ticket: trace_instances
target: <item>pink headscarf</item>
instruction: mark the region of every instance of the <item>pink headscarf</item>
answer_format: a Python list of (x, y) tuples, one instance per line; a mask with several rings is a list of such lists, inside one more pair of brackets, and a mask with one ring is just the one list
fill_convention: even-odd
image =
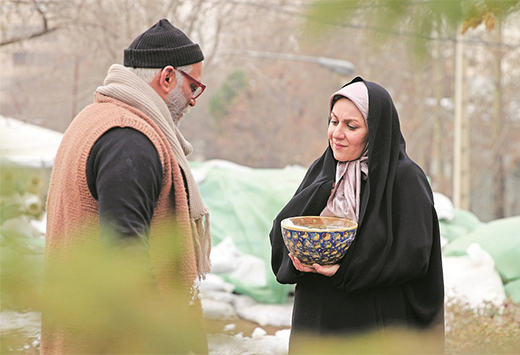
[[(337, 163), (336, 174), (334, 186), (326, 206), (320, 216), (331, 216), (350, 219), (351, 220), (357, 222), (359, 218), (360, 194), (362, 178), (366, 180), (368, 173), (368, 142), (362, 154), (358, 159), (351, 161)], [(344, 87), (332, 95), (329, 102), (329, 112), (331, 112), (334, 98), (341, 95), (354, 103), (361, 113), (367, 125), (369, 101), (368, 90), (364, 82), (359, 81)]]

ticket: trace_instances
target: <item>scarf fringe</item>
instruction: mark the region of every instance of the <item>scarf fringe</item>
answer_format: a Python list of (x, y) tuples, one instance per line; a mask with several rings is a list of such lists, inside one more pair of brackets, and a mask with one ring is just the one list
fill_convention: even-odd
[[(209, 213), (197, 219), (190, 219), (191, 223), (192, 236), (197, 262), (197, 266), (199, 279), (205, 280), (206, 276), (211, 270), (211, 262), (210, 258), (211, 246), (211, 241), (209, 217)], [(199, 236), (203, 236), (202, 238)]]

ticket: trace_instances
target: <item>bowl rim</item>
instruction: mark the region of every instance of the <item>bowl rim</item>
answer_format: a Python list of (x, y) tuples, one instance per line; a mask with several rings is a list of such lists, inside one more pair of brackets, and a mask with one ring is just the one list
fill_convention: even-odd
[[(281, 228), (285, 228), (287, 229), (299, 231), (320, 232), (331, 232), (356, 230), (358, 227), (358, 223), (346, 218), (337, 217), (321, 216), (294, 216), (285, 218), (280, 222)], [(324, 229), (304, 227), (300, 227), (294, 224), (290, 227), (286, 226), (287, 221), (293, 219), (301, 219), (304, 218), (314, 218), (327, 219), (342, 220), (346, 220), (354, 224), (349, 227), (340, 227), (332, 229)]]

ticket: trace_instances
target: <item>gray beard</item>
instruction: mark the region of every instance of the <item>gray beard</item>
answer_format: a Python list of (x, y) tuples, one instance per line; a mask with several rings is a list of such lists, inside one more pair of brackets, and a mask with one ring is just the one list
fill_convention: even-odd
[(178, 85), (167, 97), (165, 101), (173, 121), (175, 125), (178, 125), (181, 118), (182, 114), (189, 112), (188, 99), (185, 98), (181, 90), (181, 87)]

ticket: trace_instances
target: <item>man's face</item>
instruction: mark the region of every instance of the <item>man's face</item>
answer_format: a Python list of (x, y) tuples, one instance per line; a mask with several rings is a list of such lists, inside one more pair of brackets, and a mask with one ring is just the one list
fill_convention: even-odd
[(178, 124), (184, 114), (189, 112), (189, 100), (184, 94), (181, 86), (177, 85), (168, 95), (165, 101), (170, 113), (173, 120), (176, 125)]
[[(196, 104), (196, 99), (192, 98), (194, 89), (198, 86), (191, 79), (177, 72), (177, 84), (173, 90), (168, 94), (165, 100), (175, 124), (178, 124), (184, 114), (189, 112), (190, 108)], [(202, 68), (202, 63), (200, 62), (192, 65), (192, 69), (189, 75), (199, 81), (201, 80)], [(180, 78), (182, 80), (179, 85)]]

